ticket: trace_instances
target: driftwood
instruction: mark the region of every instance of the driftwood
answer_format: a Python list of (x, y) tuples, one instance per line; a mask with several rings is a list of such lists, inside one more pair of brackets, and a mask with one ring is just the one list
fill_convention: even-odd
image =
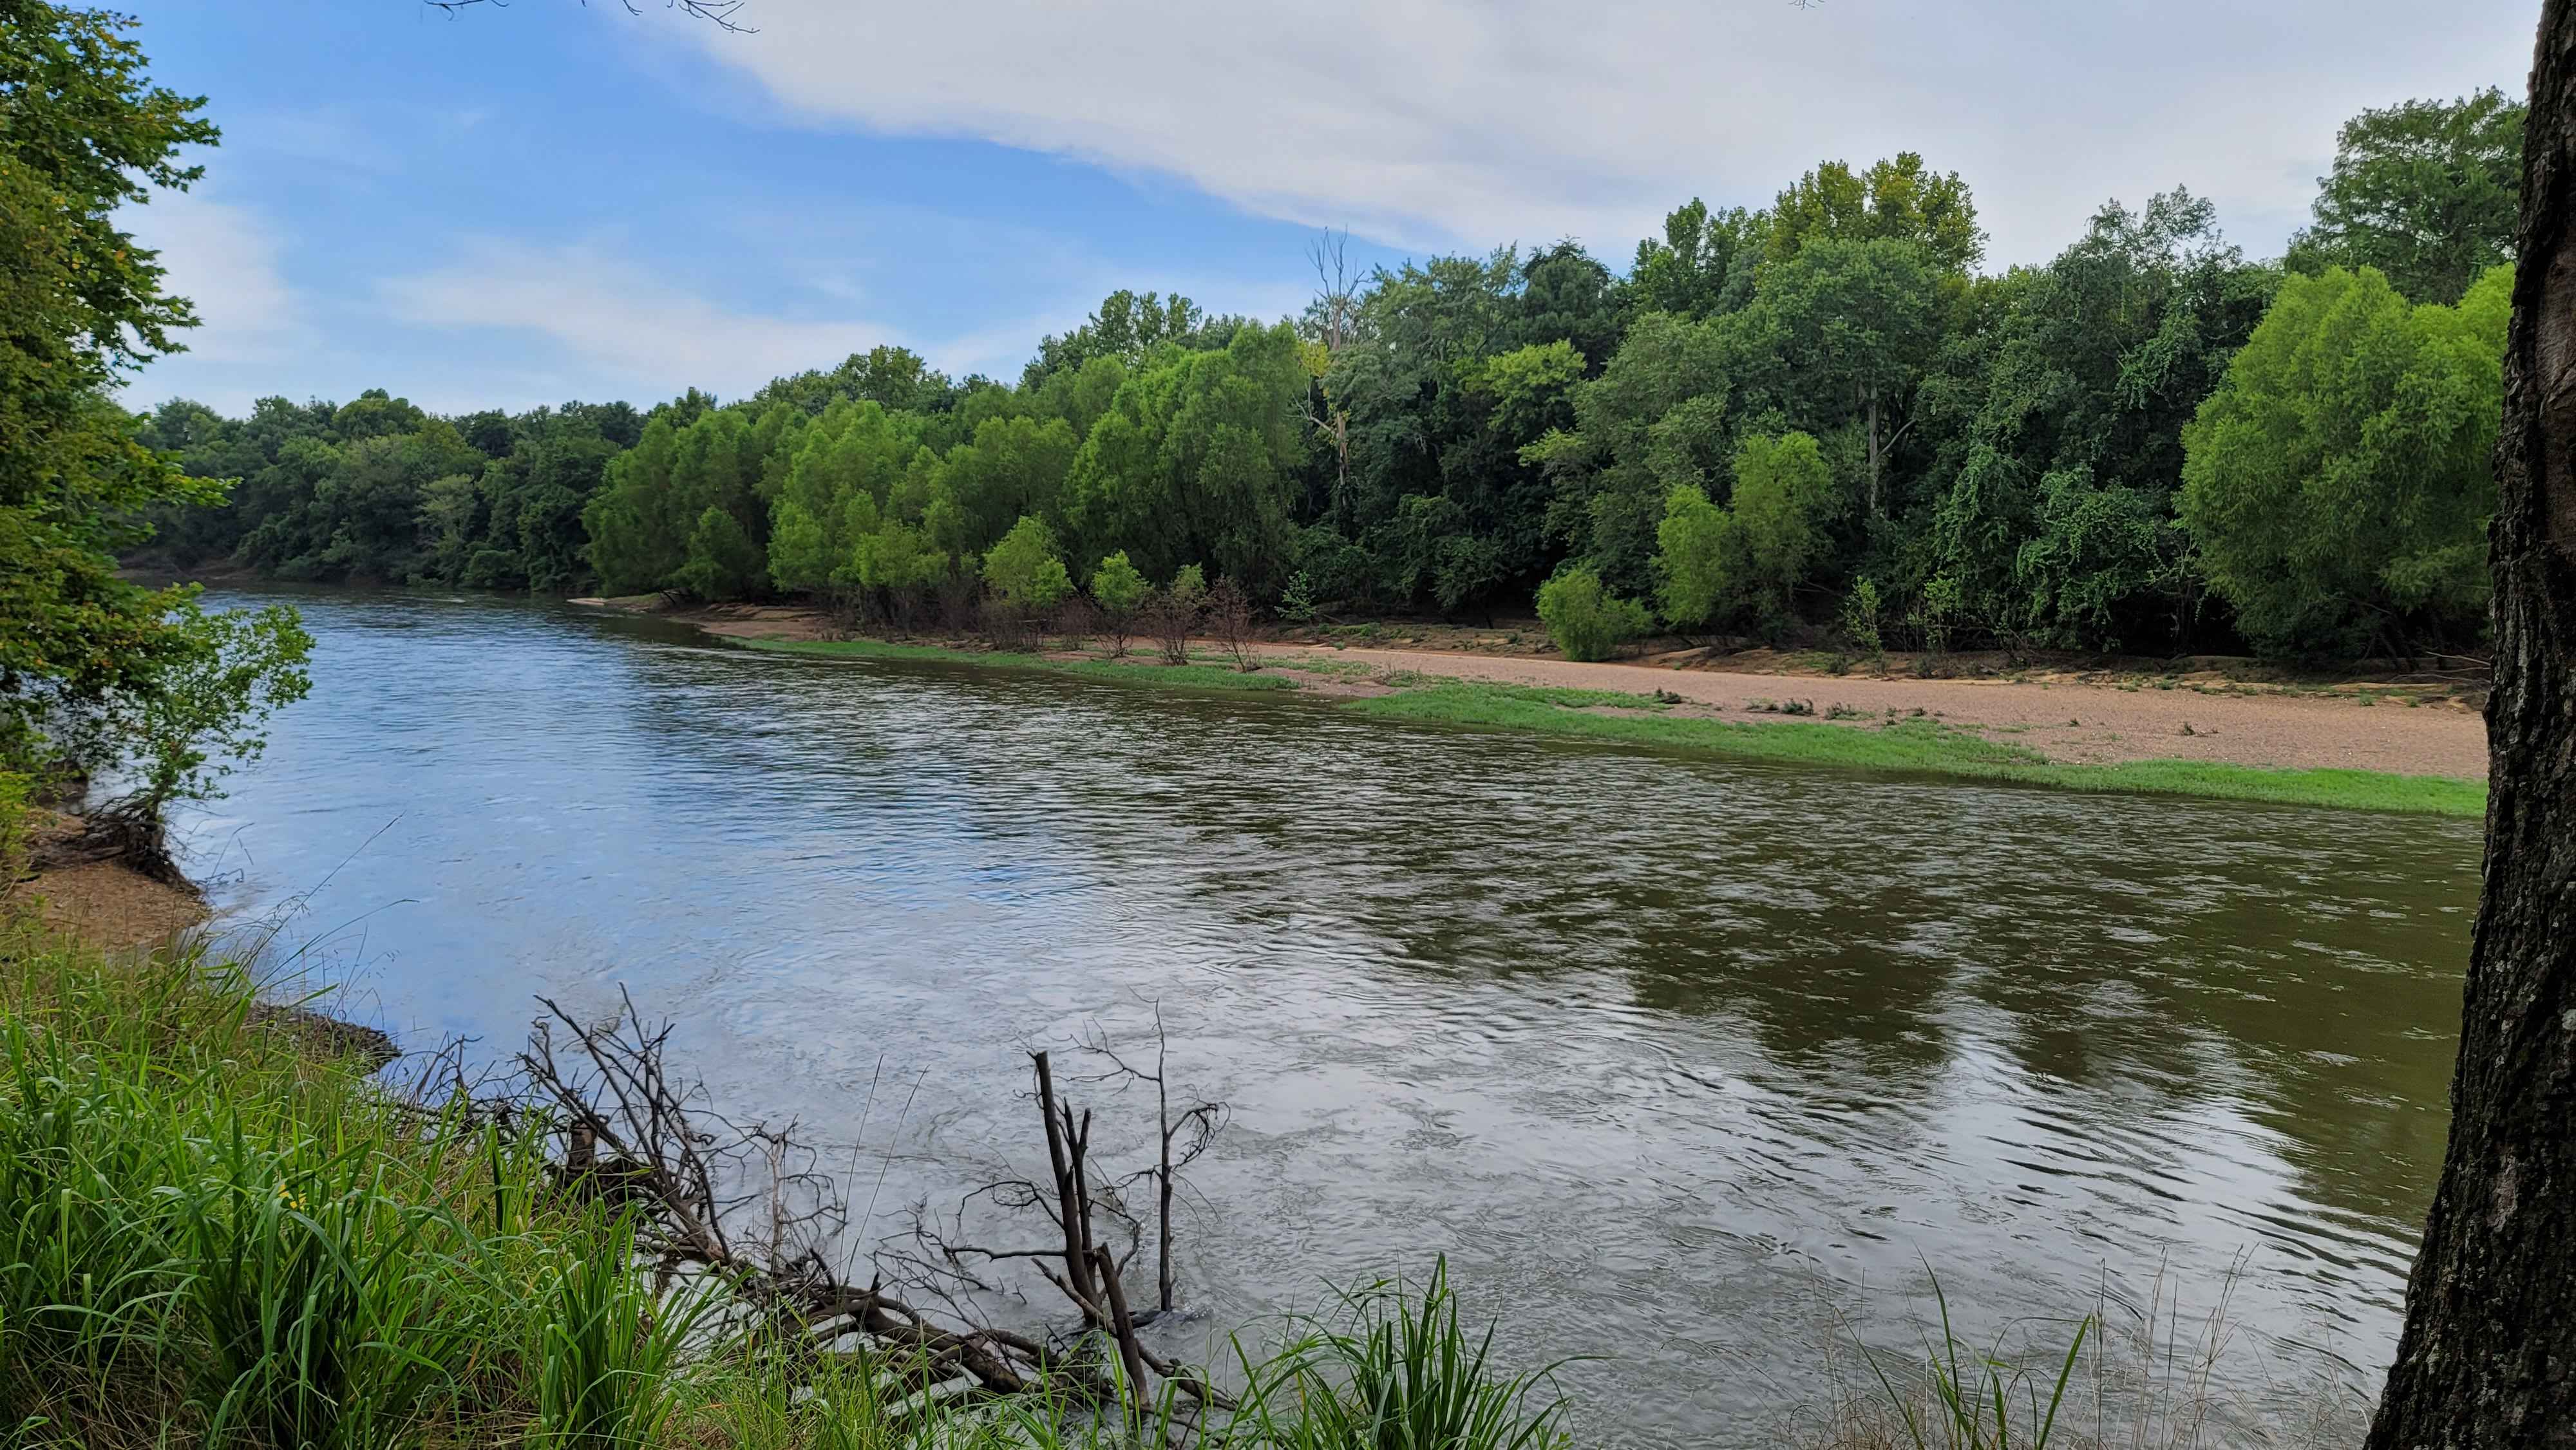
[[(627, 998), (615, 1018), (588, 1025), (545, 998), (521, 1063), (523, 1100), (543, 1113), (527, 1119), (554, 1137), (557, 1184), (634, 1209), (640, 1246), (664, 1275), (691, 1264), (720, 1277), (749, 1308), (821, 1355), (853, 1332), (875, 1343), (925, 1385), (965, 1374), (983, 1395), (1018, 1395), (1042, 1389), (1138, 1418), (1166, 1384), (1190, 1405), (1171, 1422), (1186, 1434), (1194, 1411), (1233, 1408), (1202, 1371), (1158, 1357), (1143, 1341), (1122, 1280), (1143, 1245), (1143, 1225), (1092, 1179), (1092, 1115), (1062, 1098), (1048, 1052), (1030, 1054), (1049, 1161), (1048, 1184), (1002, 1178), (969, 1192), (944, 1227), (916, 1209), (911, 1230), (875, 1253), (875, 1277), (865, 1286), (843, 1280), (826, 1250), (848, 1227), (845, 1206), (794, 1125), (738, 1124), (712, 1111), (701, 1084), (673, 1079), (664, 1063), (671, 1024), (645, 1025)], [(1158, 1090), (1160, 1150), (1155, 1164), (1120, 1181), (1157, 1184), (1160, 1304), (1172, 1306), (1171, 1213), (1174, 1172), (1203, 1150), (1223, 1118), (1222, 1104), (1196, 1104), (1175, 1116), (1169, 1100), (1159, 1010), (1155, 1069), (1148, 1074), (1118, 1059), (1098, 1036), (1084, 1048), (1112, 1065), (1086, 1081), (1151, 1082)], [(1030, 1332), (985, 1322), (982, 1302), (1008, 1290), (989, 1275), (998, 1265), (1032, 1265), (1074, 1311), (1068, 1333)], [(984, 1245), (963, 1241), (968, 1203), (1020, 1217), (1034, 1211), (1052, 1230), (1040, 1245)], [(1099, 1232), (1105, 1218), (1128, 1247), (1122, 1256)], [(938, 1312), (919, 1307), (904, 1292), (938, 1300)]]

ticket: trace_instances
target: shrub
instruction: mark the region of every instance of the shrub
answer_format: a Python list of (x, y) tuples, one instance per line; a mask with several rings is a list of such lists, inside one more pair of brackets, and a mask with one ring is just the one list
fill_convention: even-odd
[(1250, 598), (1232, 579), (1223, 579), (1209, 592), (1206, 615), (1239, 671), (1250, 672), (1259, 667), (1254, 651), (1253, 613)]
[(1647, 633), (1651, 622), (1645, 607), (1636, 601), (1610, 595), (1593, 569), (1578, 566), (1564, 570), (1541, 586), (1537, 598), (1538, 614), (1562, 653), (1570, 660), (1593, 661), (1608, 659), (1617, 646)]
[(1312, 579), (1307, 572), (1300, 570), (1291, 577), (1284, 589), (1277, 607), (1277, 616), (1294, 624), (1312, 626), (1322, 617), (1323, 609), (1316, 596)]
[(1852, 648), (1865, 655), (1876, 656), (1883, 653), (1881, 622), (1881, 597), (1875, 582), (1863, 578), (1845, 600), (1841, 615), (1842, 629)]
[(1101, 612), (1104, 628), (1112, 640), (1112, 657), (1125, 656), (1129, 635), (1138, 610), (1150, 594), (1150, 586), (1140, 571), (1134, 567), (1125, 551), (1121, 550), (1104, 557), (1089, 581), (1092, 595)]
[(1188, 644), (1207, 607), (1208, 591), (1201, 567), (1193, 563), (1180, 569), (1169, 586), (1155, 595), (1148, 608), (1148, 624), (1156, 638), (1164, 661), (1174, 666), (1189, 663)]

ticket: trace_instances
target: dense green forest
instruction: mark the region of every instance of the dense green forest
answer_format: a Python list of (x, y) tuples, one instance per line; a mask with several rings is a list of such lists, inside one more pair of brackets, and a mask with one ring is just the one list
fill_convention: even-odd
[(1315, 250), (1316, 298), (1300, 318), (1209, 317), (1186, 298), (1119, 291), (1070, 334), (1044, 338), (1017, 382), (948, 377), (887, 346), (724, 403), (695, 391), (643, 411), (622, 403), (437, 417), (379, 390), (341, 404), (265, 399), (241, 420), (173, 401), (140, 420), (142, 439), (197, 477), (239, 479), (226, 504), (163, 507), (151, 557), (187, 569), (225, 560), (285, 578), (410, 581), (548, 593), (673, 591), (705, 601), (811, 595), (864, 619), (969, 625), (987, 591), (1039, 608), (1109, 572), (1113, 608), (1129, 569), (1158, 584), (1192, 565), (1280, 614), (1540, 611), (1568, 653), (1596, 655), (1645, 630), (1877, 646), (2154, 651), (2235, 647), (2309, 659), (2475, 648), (2485, 628), (2485, 553), (2523, 108), (2496, 92), (2368, 112), (2345, 126), (2307, 228), (2279, 261), (2250, 260), (2217, 233), (2211, 204), (2182, 190), (2100, 210), (2053, 262), (1989, 273), (1971, 186), (1909, 153), (1864, 168), (1823, 163), (1758, 210), (1680, 206), (1620, 271), (1571, 242), (1352, 273), (1329, 238)]

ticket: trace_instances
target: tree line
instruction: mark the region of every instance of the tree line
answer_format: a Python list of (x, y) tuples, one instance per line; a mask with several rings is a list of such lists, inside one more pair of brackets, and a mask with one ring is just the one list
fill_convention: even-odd
[(1990, 272), (1970, 185), (1910, 152), (1863, 168), (1823, 163), (1758, 210), (1680, 206), (1620, 272), (1571, 241), (1355, 272), (1332, 238), (1315, 248), (1316, 297), (1300, 318), (1209, 317), (1187, 298), (1119, 291), (1071, 333), (1044, 338), (1016, 382), (949, 377), (888, 346), (721, 403), (697, 391), (642, 411), (622, 403), (437, 417), (378, 390), (338, 406), (266, 398), (240, 420), (174, 401), (142, 418), (138, 436), (196, 477), (240, 479), (226, 503), (164, 506), (154, 549), (181, 567), (223, 559), (289, 578), (417, 581), (551, 593), (672, 591), (706, 601), (806, 595), (889, 620), (925, 619), (1002, 587), (992, 560), (1050, 560), (1079, 592), (1113, 556), (1158, 585), (1192, 564), (1272, 610), (1488, 616), (1534, 603), (1568, 651), (1596, 655), (1645, 630), (1852, 644), (2144, 652), (2247, 645), (2265, 654), (2323, 659), (2477, 647), (2485, 631), (2487, 526), (2523, 107), (2497, 91), (2369, 111), (2344, 127), (2310, 225), (2278, 261), (2248, 260), (2187, 190), (2103, 208), (2053, 261)]

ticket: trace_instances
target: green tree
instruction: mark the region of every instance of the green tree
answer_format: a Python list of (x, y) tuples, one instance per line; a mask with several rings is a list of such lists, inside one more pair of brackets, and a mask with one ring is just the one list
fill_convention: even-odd
[(1923, 423), (1934, 457), (1925, 493), (1929, 508), (1895, 572), (1916, 596), (1938, 578), (1963, 612), (1997, 634), (2070, 648), (2115, 649), (2150, 641), (2178, 643), (2191, 628), (2201, 589), (2172, 513), (2183, 464), (2182, 429), (2264, 313), (2279, 279), (2218, 237), (2211, 203), (2178, 190), (2154, 197), (2141, 210), (2110, 203), (2094, 216), (2085, 236), (2043, 268), (2022, 269), (1970, 293), (1971, 323), (1952, 337), (1920, 389)]
[(1838, 509), (1834, 480), (1814, 437), (1795, 432), (1781, 437), (1754, 436), (1745, 440), (1733, 463), (1733, 488), (1726, 506), (1716, 505), (1697, 485), (1683, 484), (1672, 489), (1658, 532), (1659, 599), (1667, 618), (1683, 626), (1741, 617), (1774, 631), (1790, 620), (1794, 592), (1806, 582), (1828, 543), (1824, 528)]
[(1022, 516), (984, 557), (983, 576), (992, 592), (1007, 604), (1020, 609), (1040, 611), (1054, 607), (1072, 592), (1072, 583), (1051, 530), (1036, 517)]
[(665, 589), (686, 557), (686, 536), (677, 513), (679, 499), (672, 486), (679, 430), (665, 417), (648, 422), (636, 447), (610, 461), (603, 490), (585, 507), (583, 519), (589, 540), (588, 559), (608, 592), (615, 594)]
[(1104, 611), (1114, 616), (1132, 613), (1143, 601), (1150, 589), (1145, 576), (1133, 566), (1124, 550), (1105, 556), (1091, 577), (1090, 586), (1093, 597)]
[(1099, 359), (1114, 358), (1132, 367), (1144, 363), (1165, 347), (1201, 351), (1224, 349), (1245, 322), (1238, 318), (1211, 318), (1186, 296), (1120, 289), (1108, 295), (1085, 323), (1067, 334), (1046, 336), (1023, 374), (1022, 388), (1036, 388), (1062, 373), (1077, 372)]
[(1628, 280), (1634, 304), (1641, 312), (1663, 312), (1694, 320), (1737, 308), (1750, 298), (1754, 273), (1763, 256), (1770, 227), (1769, 216), (1736, 208), (1713, 212), (1696, 198), (1666, 215), (1663, 238), (1642, 240), (1638, 246)]
[(1184, 560), (1208, 559), (1229, 577), (1272, 585), (1288, 573), (1297, 540), (1292, 516), (1309, 456), (1300, 413), (1310, 381), (1293, 328), (1283, 326), (1241, 328), (1222, 351), (1178, 352), (1130, 374), (1077, 453), (1063, 489), (1066, 528), (1085, 556), (1124, 549), (1149, 576), (1175, 568)]
[(1603, 372), (1571, 393), (1574, 428), (1554, 430), (1522, 449), (1523, 458), (1542, 467), (1553, 485), (1547, 526), (1615, 592), (1638, 594), (1655, 588), (1656, 531), (1669, 492), (1677, 486), (1720, 487), (1727, 464), (1731, 378), (1726, 324), (1719, 320), (1693, 322), (1672, 313), (1651, 313), (1639, 319)]
[(1128, 638), (1137, 614), (1152, 590), (1144, 575), (1136, 569), (1123, 550), (1105, 556), (1089, 581), (1092, 597), (1101, 610), (1111, 638), (1113, 655), (1122, 656), (1127, 652)]
[(1779, 195), (1771, 212), (1764, 244), (1766, 265), (1786, 262), (1817, 241), (1895, 241), (1916, 245), (1933, 266), (1948, 273), (1967, 274), (1982, 259), (1986, 237), (1978, 225), (1971, 191), (1957, 173), (1932, 173), (1919, 154), (1905, 151), (1856, 175), (1845, 162), (1825, 162)]
[(1340, 594), (1406, 605), (1430, 600), (1449, 608), (1531, 588), (1553, 560), (1545, 523), (1551, 483), (1543, 461), (1524, 455), (1528, 446), (1569, 421), (1573, 385), (1616, 348), (1625, 312), (1616, 278), (1571, 242), (1529, 253), (1507, 248), (1485, 257), (1442, 257), (1377, 274), (1360, 304), (1356, 333), (1368, 342), (1336, 353), (1323, 385), (1348, 422), (1350, 473), (1322, 520), (1332, 533), (1307, 541), (1299, 562)]
[(1033, 516), (1054, 525), (1062, 523), (1061, 492), (1080, 442), (1072, 426), (1061, 418), (1015, 417), (989, 419), (976, 428), (971, 441), (954, 447), (943, 457), (934, 487), (946, 490), (958, 510), (957, 537), (947, 542), (961, 552), (979, 552), (1004, 536), (1021, 518)]
[(768, 551), (768, 571), (771, 582), (781, 590), (805, 592), (820, 591), (833, 584), (844, 560), (831, 546), (830, 531), (826, 523), (793, 499), (780, 501), (774, 513)]
[(2332, 174), (2321, 179), (2312, 225), (2292, 240), (2288, 261), (2293, 270), (2312, 274), (2330, 266), (2377, 269), (2411, 301), (2449, 304), (2458, 301), (2489, 268), (2512, 261), (2523, 150), (2525, 104), (2493, 88), (2451, 101), (2417, 100), (2363, 113), (2340, 128)]
[(1862, 451), (1862, 493), (1871, 517), (1890, 512), (1889, 477), (1896, 449), (1912, 428), (1916, 388), (1941, 346), (1945, 320), (1943, 277), (1932, 256), (1917, 242), (1887, 238), (1859, 240), (1810, 239), (1792, 255), (1765, 268), (1753, 305), (1725, 320), (1738, 386), (1794, 424), (1819, 435), (1839, 426), (1856, 430)]
[(2489, 587), (2484, 541), (2496, 501), (2490, 463), (2501, 405), (2501, 362), (2512, 287), (2511, 268), (2495, 268), (2455, 307), (2409, 304), (2377, 271), (2331, 268), (2318, 277), (2293, 277), (2186, 432), (2181, 518), (2197, 542), (2203, 568), (2250, 640), (2270, 654), (2349, 655), (2375, 645), (2395, 652), (2475, 638), (2484, 620)]
[[(182, 146), (214, 144), (218, 132), (197, 114), (203, 104), (150, 84), (126, 17), (29, 0), (0, 2), (0, 253), (10, 260), (0, 271), (0, 772), (28, 773), (59, 763), (87, 772), (136, 759), (199, 760), (174, 767), (182, 784), (211, 757), (236, 758), (255, 746), (262, 701), (300, 692), (299, 656), (286, 647), (257, 654), (249, 674), (220, 673), (214, 691), (200, 689), (205, 664), (245, 631), (287, 644), (298, 633), (291, 610), (272, 610), (248, 620), (195, 611), (189, 590), (146, 591), (116, 576), (113, 552), (138, 541), (137, 518), (158, 507), (219, 500), (221, 488), (193, 480), (143, 444), (137, 424), (106, 398), (120, 378), (175, 347), (174, 334), (196, 321), (186, 301), (166, 294), (158, 258), (115, 224), (120, 208), (148, 203), (153, 188), (185, 189), (202, 173), (177, 161)], [(148, 777), (133, 813), (154, 843), (171, 768)]]
[(110, 696), (105, 708), (81, 721), (82, 759), (119, 770), (130, 782), (125, 795), (89, 816), (88, 834), (107, 840), (150, 873), (177, 880), (178, 871), (167, 852), (164, 822), (170, 804), (219, 797), (222, 777), (265, 752), (265, 722), (276, 710), (305, 697), (311, 685), (306, 665), (314, 642), (291, 609), (205, 613), (191, 600), (174, 608), (171, 622), (186, 645), (157, 675), (151, 688)]
[(732, 510), (710, 503), (700, 514), (687, 542), (684, 561), (672, 577), (674, 585), (701, 600), (736, 600), (759, 591), (766, 568), (765, 550), (751, 539)]

